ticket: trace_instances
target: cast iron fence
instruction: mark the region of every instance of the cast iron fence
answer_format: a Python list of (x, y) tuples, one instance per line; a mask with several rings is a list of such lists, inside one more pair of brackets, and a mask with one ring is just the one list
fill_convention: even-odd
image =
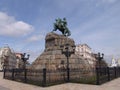
[[(63, 69), (53, 70), (43, 69), (39, 70), (25, 69), (8, 69), (10, 70), (6, 69), (4, 71), (4, 75), (2, 76), (6, 79), (8, 79), (22, 82), (38, 85), (43, 86), (47, 86), (63, 83), (69, 82), (78, 83), (95, 84), (99, 85), (100, 84), (107, 82), (115, 78), (120, 77), (120, 67), (116, 67), (112, 68), (108, 67), (100, 67), (102, 68), (90, 69), (89, 70), (87, 69), (76, 68), (70, 69)], [(69, 81), (68, 78), (67, 74), (68, 70), (70, 74), (69, 75)]]
[(96, 68), (96, 84), (99, 85), (106, 82), (110, 81), (116, 78), (120, 77), (120, 67), (102, 67), (100, 68)]

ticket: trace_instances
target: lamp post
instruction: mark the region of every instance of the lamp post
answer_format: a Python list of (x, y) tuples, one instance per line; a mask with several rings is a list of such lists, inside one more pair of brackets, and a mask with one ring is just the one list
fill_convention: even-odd
[(98, 60), (96, 64), (97, 65), (98, 65), (96, 68), (97, 81), (96, 84), (99, 85), (100, 84), (100, 80), (101, 70), (101, 60), (102, 60), (104, 56), (103, 52), (101, 55), (100, 52), (96, 55), (96, 59)]
[(23, 55), (22, 53), (22, 58), (23, 62), (24, 66), (23, 64), (23, 69), (26, 69), (26, 63), (30, 56), (29, 53), (26, 58), (26, 53), (24, 53)]
[(70, 75), (69, 70), (69, 58), (71, 55), (72, 54), (76, 53), (75, 52), (75, 46), (71, 46), (72, 47), (72, 51), (70, 51), (70, 46), (69, 44), (65, 44), (64, 46), (61, 46), (62, 54), (64, 54), (67, 58), (67, 68), (66, 66), (67, 72), (67, 81), (68, 83), (70, 78), (69, 75), (70, 77), (69, 73)]
[(6, 56), (4, 55), (3, 68), (4, 73), (3, 74), (3, 78), (5, 78), (6, 74), (5, 76), (6, 72), (6, 69), (9, 69), (8, 56)]
[(8, 60), (9, 56), (4, 55), (4, 59), (3, 66), (3, 71), (5, 69), (9, 69), (9, 61)]

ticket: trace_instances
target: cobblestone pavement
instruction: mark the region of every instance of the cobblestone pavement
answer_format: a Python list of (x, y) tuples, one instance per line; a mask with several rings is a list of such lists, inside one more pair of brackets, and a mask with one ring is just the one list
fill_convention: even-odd
[(4, 87), (0, 85), (0, 90), (11, 90), (9, 89)]
[(100, 86), (96, 85), (81, 84), (69, 83), (63, 84), (47, 87), (42, 87), (33, 85), (27, 84), (22, 83), (10, 80), (3, 79), (3, 75), (2, 77), (3, 73), (1, 71), (0, 74), (0, 90), (120, 90), (120, 78), (118, 78), (102, 85), (98, 85)]

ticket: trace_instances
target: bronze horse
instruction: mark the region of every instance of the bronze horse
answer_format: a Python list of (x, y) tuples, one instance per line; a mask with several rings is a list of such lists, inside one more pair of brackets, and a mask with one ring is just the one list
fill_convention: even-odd
[(54, 27), (53, 31), (56, 31), (57, 29), (62, 32), (63, 35), (66, 36), (70, 36), (71, 34), (68, 28), (67, 27), (67, 23), (65, 18), (64, 17), (62, 21), (59, 17), (57, 20), (56, 18), (56, 23), (54, 23)]

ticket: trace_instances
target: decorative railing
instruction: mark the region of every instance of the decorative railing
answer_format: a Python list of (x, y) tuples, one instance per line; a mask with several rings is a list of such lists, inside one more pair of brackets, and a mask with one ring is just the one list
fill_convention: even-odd
[[(108, 67), (100, 67), (102, 68), (98, 68), (94, 69), (96, 68), (91, 69), (87, 70), (89, 69), (74, 68), (70, 69), (65, 69), (51, 70), (43, 69), (39, 70), (25, 69), (11, 69), (11, 70), (6, 69), (5, 68), (3, 77), (6, 79), (7, 79), (23, 82), (37, 85), (42, 86), (47, 86), (63, 83), (69, 82), (78, 83), (95, 84), (99, 85), (103, 83), (107, 82), (114, 79), (115, 78), (120, 77), (120, 67), (112, 67), (114, 68)], [(67, 72), (69, 72), (69, 80), (67, 80), (68, 78)]]

